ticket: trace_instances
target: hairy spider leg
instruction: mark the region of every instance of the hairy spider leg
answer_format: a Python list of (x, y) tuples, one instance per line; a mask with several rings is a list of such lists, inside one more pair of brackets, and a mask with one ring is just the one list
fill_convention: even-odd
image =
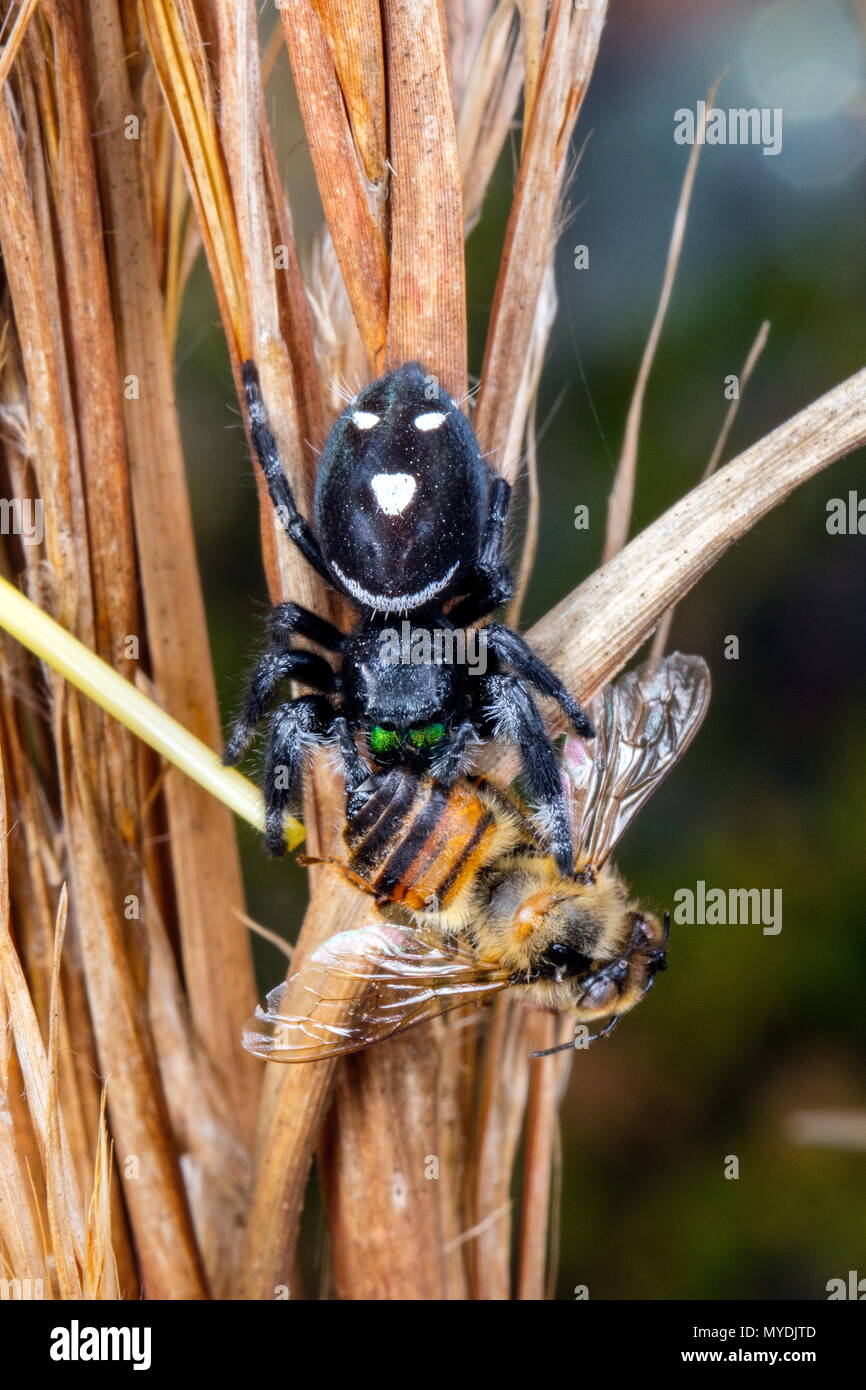
[(307, 695), (280, 705), (274, 713), (270, 725), (264, 782), (266, 842), (272, 855), (279, 856), (285, 852), (284, 820), (289, 808), (297, 805), (300, 799), (304, 767), (312, 750), (325, 741), (332, 727), (333, 712), (327, 700), (322, 695)]
[(294, 650), (290, 644), (295, 633), (305, 636), (332, 651), (340, 651), (345, 637), (332, 624), (294, 603), (280, 603), (273, 608), (270, 619), (270, 644), (255, 667), (250, 679), (243, 709), (237, 719), (227, 742), (223, 761), (230, 765), (239, 761), (249, 746), (256, 728), (264, 716), (269, 700), (282, 680), (292, 678), (320, 692), (331, 695), (337, 688), (338, 681), (334, 671), (322, 656), (302, 649)]
[(502, 623), (491, 623), (484, 629), (488, 648), (519, 675), (532, 684), (543, 694), (556, 700), (579, 735), (586, 738), (594, 738), (595, 731), (589, 718), (561, 681), (532, 650), (521, 636)]
[(496, 475), (492, 479), (488, 514), (480, 549), (466, 595), (455, 604), (449, 614), (450, 619), (456, 627), (471, 625), (506, 602), (511, 596), (513, 588), (509, 569), (503, 558), (505, 527), (512, 489), (503, 477)]
[(545, 822), (544, 837), (562, 874), (572, 876), (574, 869), (574, 853), (570, 818), (560, 777), (556, 755), (550, 742), (540, 713), (534, 701), (517, 676), (500, 673), (490, 673), (479, 679), (485, 719), (495, 738), (506, 740), (516, 745), (520, 752), (523, 771), (529, 795), (538, 802)]
[(372, 770), (360, 755), (349, 728), (348, 721), (341, 715), (333, 720), (333, 734), (338, 743), (343, 765), (343, 773), (347, 795), (347, 813), (350, 817), (354, 812), (357, 802), (356, 794), (360, 786), (371, 776)]
[(332, 587), (341, 588), (325, 561), (317, 538), (308, 522), (297, 509), (292, 489), (283, 469), (275, 439), (270, 427), (261, 389), (257, 368), (251, 360), (243, 363), (242, 374), (252, 441), (264, 475), (272, 502), (287, 533), (316, 572)]
[(460, 775), (467, 771), (473, 745), (482, 741), (475, 723), (470, 718), (464, 718), (455, 730), (451, 739), (433, 759), (431, 765), (431, 771), (434, 779), (446, 789), (452, 787)]
[(273, 606), (270, 618), (270, 634), (275, 645), (287, 648), (295, 634), (305, 637), (333, 653), (341, 653), (345, 642), (345, 634), (327, 620), (294, 602), (281, 602)]

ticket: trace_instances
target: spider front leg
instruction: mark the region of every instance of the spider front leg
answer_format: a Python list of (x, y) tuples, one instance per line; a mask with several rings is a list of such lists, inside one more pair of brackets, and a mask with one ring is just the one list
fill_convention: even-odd
[(459, 777), (468, 771), (473, 746), (481, 741), (475, 724), (470, 719), (464, 719), (456, 729), (453, 736), (431, 760), (430, 771), (435, 781), (446, 789), (452, 787)]
[(358, 790), (371, 776), (372, 770), (361, 756), (350, 731), (348, 721), (341, 715), (333, 720), (333, 735), (337, 741), (341, 756), (344, 782), (347, 795), (347, 817), (351, 819), (366, 799), (363, 795), (359, 798)]
[(251, 677), (244, 707), (233, 728), (226, 745), (223, 760), (228, 766), (238, 762), (247, 750), (257, 727), (264, 716), (270, 698), (283, 680), (294, 679), (324, 693), (332, 693), (336, 685), (335, 673), (325, 659), (319, 655), (305, 650), (284, 650), (272, 645), (259, 660)]
[(502, 623), (491, 623), (484, 630), (487, 647), (500, 660), (509, 666), (521, 677), (532, 684), (543, 694), (556, 700), (578, 734), (585, 738), (594, 738), (595, 731), (589, 718), (561, 681), (541, 660), (518, 634)]
[(287, 811), (297, 806), (300, 800), (304, 768), (313, 749), (325, 741), (332, 728), (333, 710), (324, 696), (308, 695), (281, 705), (274, 713), (270, 727), (264, 781), (266, 843), (272, 856), (281, 856), (285, 851), (284, 821)]
[(517, 677), (498, 673), (482, 677), (482, 694), (486, 718), (492, 729), (494, 738), (512, 742), (519, 747), (528, 793), (538, 801), (545, 820), (544, 837), (561, 872), (570, 877), (574, 870), (574, 853), (570, 817), (560, 777), (556, 755), (550, 742), (540, 713), (531, 696)]

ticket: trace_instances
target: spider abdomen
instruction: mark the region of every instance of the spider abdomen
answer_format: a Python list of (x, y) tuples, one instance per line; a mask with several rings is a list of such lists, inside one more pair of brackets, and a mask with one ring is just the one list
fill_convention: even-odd
[(438, 384), (416, 364), (407, 364), (367, 389), (334, 424), (318, 466), (314, 515), (323, 553), (345, 591), (361, 605), (382, 612), (408, 612), (457, 592), (467, 572), (467, 558), (477, 553), (487, 506), (488, 480), (471, 427), (459, 407)]

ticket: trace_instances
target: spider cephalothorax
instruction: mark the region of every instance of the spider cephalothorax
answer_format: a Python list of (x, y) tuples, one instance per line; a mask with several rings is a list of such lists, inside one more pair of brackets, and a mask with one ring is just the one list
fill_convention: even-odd
[[(334, 740), (340, 749), (349, 797), (370, 773), (352, 737), (363, 731), (371, 760), (380, 767), (396, 762), (429, 768), (436, 779), (449, 786), (466, 767), (474, 743), (492, 736), (519, 746), (528, 794), (540, 804), (553, 853), (564, 872), (572, 871), (571, 831), (554, 752), (527, 683), (557, 700), (578, 733), (592, 737), (591, 723), (560, 681), (516, 633), (500, 623), (489, 624), (470, 653), (465, 631), (510, 598), (512, 581), (502, 552), (510, 486), (482, 460), (471, 426), (454, 400), (416, 364), (407, 364), (359, 392), (333, 426), (318, 465), (313, 527), (298, 511), (267, 420), (255, 364), (246, 363), (244, 379), (252, 439), (275, 507), (287, 532), (316, 571), (358, 609), (358, 621), (348, 634), (293, 602), (273, 609), (270, 645), (254, 671), (244, 709), (228, 740), (226, 762), (240, 759), (279, 684), (291, 678), (317, 692), (282, 703), (271, 717), (265, 775), (268, 844), (275, 854), (284, 850), (283, 817), (298, 797), (306, 754), (317, 743)], [(338, 658), (336, 669), (320, 654), (292, 646), (295, 636), (304, 637)]]

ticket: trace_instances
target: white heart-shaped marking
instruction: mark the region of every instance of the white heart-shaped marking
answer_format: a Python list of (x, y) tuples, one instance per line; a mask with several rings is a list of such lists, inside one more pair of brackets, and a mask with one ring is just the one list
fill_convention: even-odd
[(382, 474), (374, 475), (371, 479), (371, 486), (381, 510), (388, 516), (400, 515), (411, 501), (417, 488), (416, 478), (406, 473)]

